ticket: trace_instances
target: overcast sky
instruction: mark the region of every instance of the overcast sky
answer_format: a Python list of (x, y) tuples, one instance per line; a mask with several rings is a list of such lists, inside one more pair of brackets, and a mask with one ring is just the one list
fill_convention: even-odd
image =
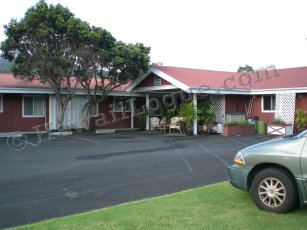
[[(256, 69), (273, 64), (278, 68), (307, 66), (307, 0), (282, 0), (278, 1), (260, 0), (251, 1), (245, 0), (167, 0), (88, 0), (84, 1), (68, 0), (47, 0), (46, 2), (52, 4), (59, 3), (67, 7), (78, 17), (92, 25), (101, 27), (108, 30), (116, 39), (129, 43), (134, 43), (138, 42), (151, 47), (151, 62), (163, 62), (163, 65), (206, 69), (236, 71), (240, 65), (248, 64)], [(0, 25), (8, 24), (11, 18), (22, 18), (27, 9), (36, 4), (39, 0), (8, 0), (1, 2)], [(0, 34), (0, 42), (5, 39), (3, 27), (1, 25)]]

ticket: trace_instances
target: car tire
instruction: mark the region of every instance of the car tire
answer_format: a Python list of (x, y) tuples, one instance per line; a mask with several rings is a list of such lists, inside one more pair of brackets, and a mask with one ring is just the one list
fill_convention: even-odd
[(272, 167), (263, 170), (257, 173), (253, 180), (252, 185), (250, 191), (252, 195), (253, 200), (258, 207), (259, 208), (268, 211), (280, 213), (286, 213), (294, 209), (298, 202), (298, 197), (295, 183), (292, 178), (290, 174), (285, 170), (280, 168)]

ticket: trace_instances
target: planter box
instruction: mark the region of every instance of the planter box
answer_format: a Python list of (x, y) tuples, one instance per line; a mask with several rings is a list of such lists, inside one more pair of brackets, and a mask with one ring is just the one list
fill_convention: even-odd
[(288, 125), (272, 124), (268, 124), (267, 129), (267, 134), (272, 135), (280, 136), (289, 135), (293, 133), (293, 129), (292, 125)]
[(255, 129), (254, 126), (250, 125), (246, 125), (244, 126), (224, 126), (223, 129), (222, 135), (225, 136), (245, 135), (251, 135), (255, 133)]

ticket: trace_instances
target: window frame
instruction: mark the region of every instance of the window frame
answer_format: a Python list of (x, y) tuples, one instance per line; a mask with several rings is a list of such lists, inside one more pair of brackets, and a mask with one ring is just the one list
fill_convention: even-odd
[[(123, 104), (123, 98), (119, 97), (113, 97), (113, 106), (112, 106), (113, 108), (113, 112), (123, 112), (124, 107)], [(121, 105), (120, 110), (116, 108), (115, 103), (116, 105), (115, 101), (117, 100), (121, 100), (119, 101), (122, 102), (122, 107)]]
[[(22, 100), (22, 117), (25, 118), (41, 118), (45, 117), (45, 113), (46, 113), (45, 109), (46, 103), (46, 98), (44, 96), (36, 95), (23, 95)], [(41, 115), (25, 115), (25, 99), (26, 97), (37, 98), (42, 98), (43, 100), (43, 114)], [(34, 104), (34, 99), (33, 102)], [(33, 108), (34, 110), (34, 105)]]
[(4, 95), (0, 94), (0, 113), (3, 113), (4, 110), (3, 106), (4, 108), (3, 101), (3, 96)]
[[(276, 112), (276, 96), (275, 94), (271, 94), (269, 95), (262, 95), (261, 100), (261, 111), (264, 113), (269, 113)], [(273, 103), (272, 99), (273, 96), (275, 99), (274, 104), (275, 102), (274, 109), (275, 110), (270, 109), (272, 110), (268, 110), (264, 109), (264, 101), (265, 103), (264, 97), (267, 97), (268, 96), (272, 97), (270, 98), (271, 104), (271, 108)]]
[(162, 78), (158, 76), (154, 76), (154, 86), (161, 86), (162, 84)]

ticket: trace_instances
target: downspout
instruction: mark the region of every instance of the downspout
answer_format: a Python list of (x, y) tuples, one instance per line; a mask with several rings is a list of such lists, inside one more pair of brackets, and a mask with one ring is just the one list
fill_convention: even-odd
[(149, 94), (147, 91), (146, 96), (146, 129), (148, 132), (150, 128), (149, 125)]
[(195, 93), (193, 93), (193, 104), (194, 114), (193, 129), (193, 135), (197, 135), (197, 94)]

